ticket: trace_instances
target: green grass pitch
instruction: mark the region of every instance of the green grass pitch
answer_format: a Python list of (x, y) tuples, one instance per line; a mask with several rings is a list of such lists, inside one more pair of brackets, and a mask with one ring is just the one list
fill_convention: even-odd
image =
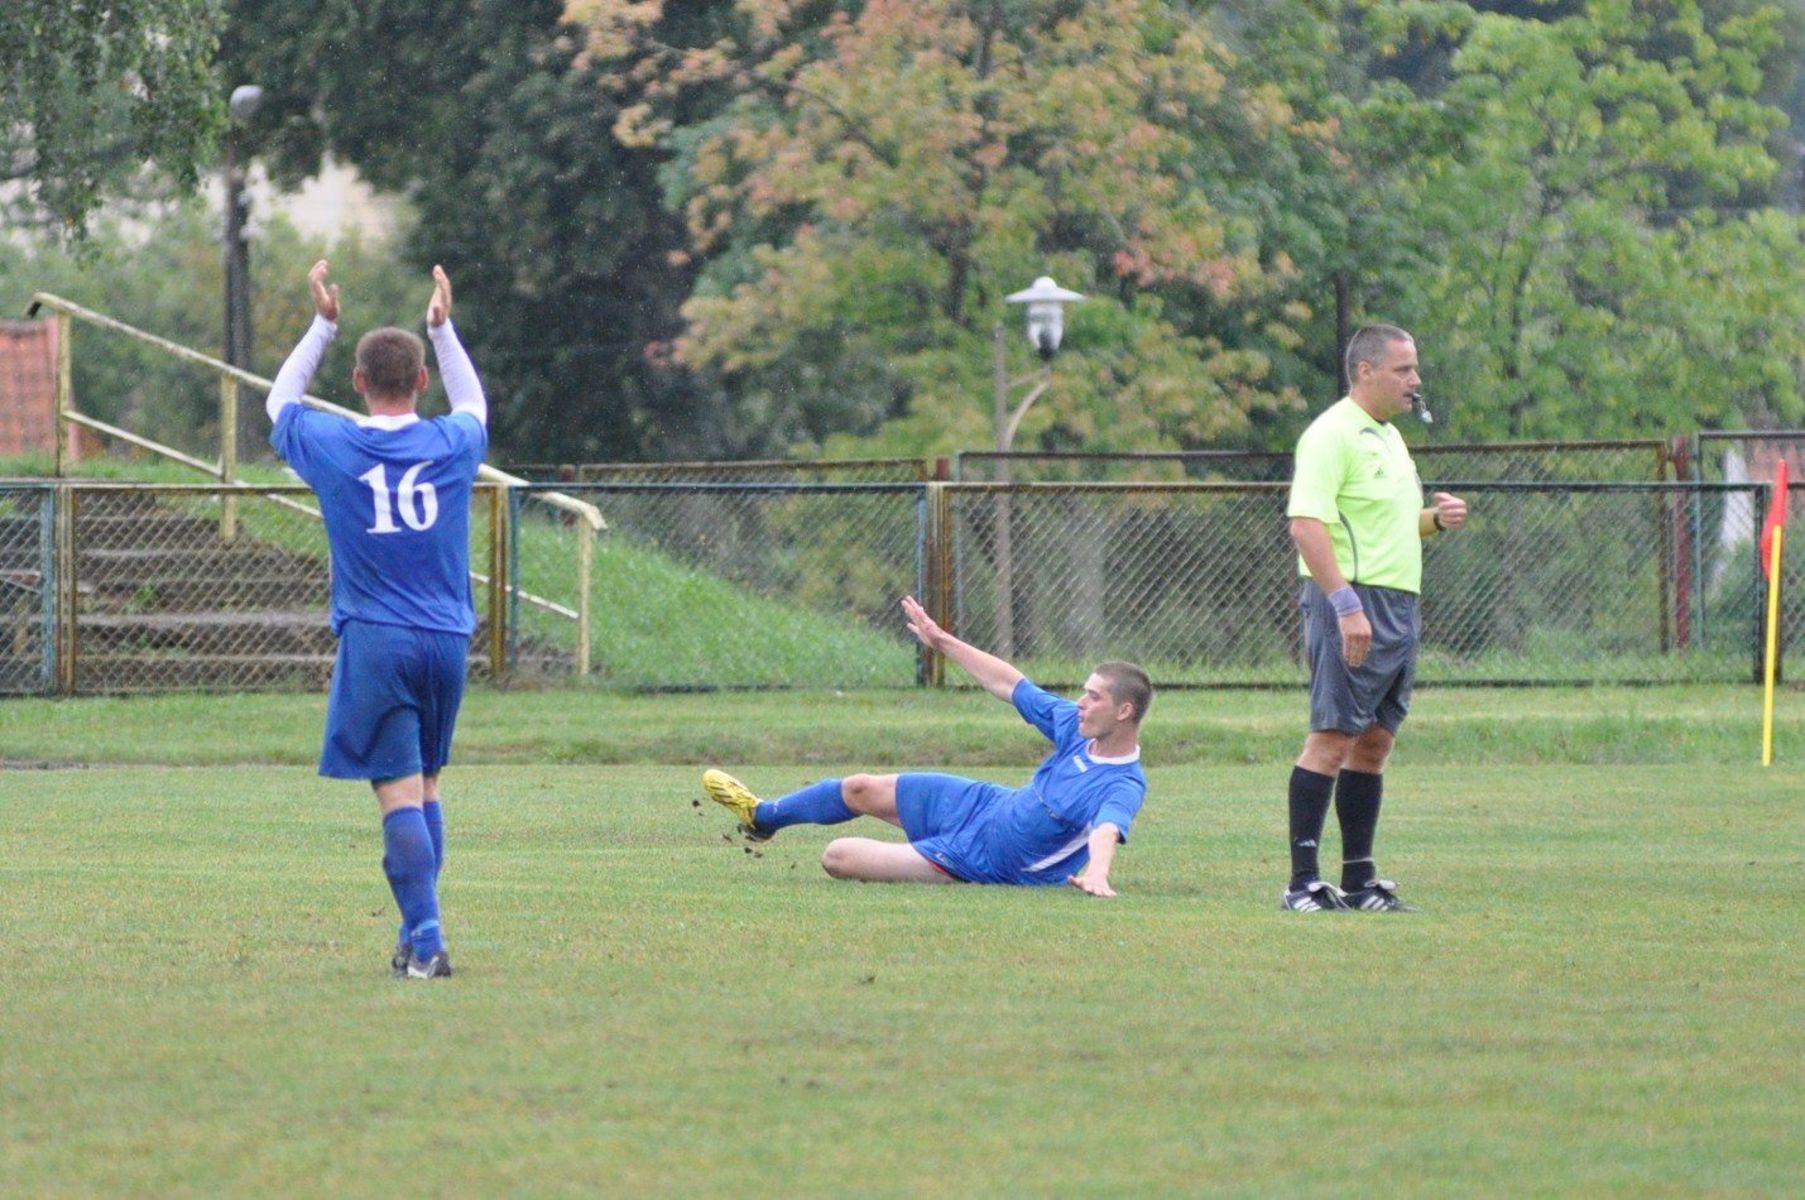
[[(1404, 1195), (1775, 1196), (1805, 1192), (1805, 794), (1796, 765), (1755, 766), (1756, 704), (1748, 689), (1424, 694), (1390, 773), (1379, 862), (1423, 912), (1406, 916), (1282, 914), (1283, 789), (1301, 696), (1162, 695), (1147, 732), (1152, 793), (1104, 902), (1066, 891), (837, 884), (818, 870), (828, 830), (789, 830), (755, 855), (725, 838), (726, 814), (692, 804), (707, 748), (765, 792), (863, 766), (940, 764), (1002, 780), (1025, 779), (1038, 739), (986, 697), (922, 694), (622, 698), (578, 693), (474, 693), (446, 791), (450, 848), (442, 889), (457, 978), (425, 984), (387, 978), (394, 923), (372, 801), (358, 788), (311, 775), (318, 696), (0, 704), (0, 759), (135, 765), (0, 772), (0, 1184), (5, 1195), (932, 1196)], [(1805, 755), (1805, 728), (1788, 716), (1781, 754)]]

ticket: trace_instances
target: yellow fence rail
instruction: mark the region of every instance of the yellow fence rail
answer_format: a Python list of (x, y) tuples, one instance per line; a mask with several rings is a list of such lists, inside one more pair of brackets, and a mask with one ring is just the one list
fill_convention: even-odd
[[(246, 491), (262, 494), (264, 489), (243, 483), (238, 477), (236, 446), (237, 412), (242, 385), (267, 393), (273, 381), (50, 293), (34, 294), (27, 315), (48, 309), (57, 323), (57, 353), (55, 475), (60, 479), (68, 473), (66, 430), (73, 425), (122, 441)], [(76, 321), (141, 342), (169, 356), (215, 373), (220, 385), (219, 459), (209, 462), (77, 411), (73, 386), (73, 329)], [(575, 622), (575, 671), (581, 677), (591, 669), (590, 607), (593, 537), (609, 528), (598, 507), (562, 493), (533, 491), (530, 498), (568, 514), (585, 533), (578, 541), (575, 559), (576, 604), (574, 608), (520, 590), (510, 582), (505, 588), (527, 603)], [(220, 537), (230, 543), (237, 536), (238, 506), (230, 498), (221, 506)], [(479, 469), (479, 479), (509, 488), (525, 486), (528, 481), (484, 464)], [(354, 419), (356, 413), (310, 394), (301, 401), (314, 408)], [(472, 578), (489, 587), (497, 576), (501, 559), (492, 559), (490, 575), (472, 572)], [(317, 510), (272, 494), (271, 498), (317, 517)]]

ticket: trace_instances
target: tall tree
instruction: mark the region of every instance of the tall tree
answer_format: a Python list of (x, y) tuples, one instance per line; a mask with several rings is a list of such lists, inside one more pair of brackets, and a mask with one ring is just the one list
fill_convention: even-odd
[[(1166, 318), (1172, 296), (1194, 290), (1230, 304), (1267, 290), (1287, 264), (1261, 259), (1258, 229), (1220, 206), (1209, 165), (1221, 142), (1300, 134), (1276, 86), (1240, 86), (1232, 53), (1187, 6), (1148, 0), (940, 0), (836, 6), (757, 0), (736, 6), (740, 25), (714, 44), (677, 53), (647, 36), (660, 6), (593, 0), (570, 5), (591, 31), (591, 51), (647, 97), (624, 111), (623, 134), (655, 141), (677, 155), (665, 178), (703, 264), (675, 356), (727, 390), (743, 426), (768, 442), (818, 442), (831, 433), (883, 431), (891, 448), (922, 451), (990, 442), (991, 326), (1009, 321), (1010, 373), (1027, 374), (1029, 351), (1003, 298), (1044, 272), (1085, 293), (1050, 390), (1023, 427), (1024, 444), (1144, 447), (1211, 443), (1245, 430), (1251, 412), (1293, 399), (1268, 387), (1266, 358)], [(738, 86), (739, 95), (706, 119), (684, 123), (665, 102), (696, 84)]]
[(1762, 58), (1777, 37), (1776, 11), (1763, 8), (1708, 28), (1698, 4), (1591, 0), (1581, 13), (1549, 23), (1482, 15), (1456, 57), (1457, 90), (1482, 113), (1455, 154), (1428, 163), (1414, 213), (1447, 249), (1436, 271), (1414, 296), (1412, 315), (1441, 389), (1453, 394), (1452, 428), (1465, 436), (1518, 437), (1675, 432), (1702, 423), (1738, 422), (1751, 411), (1800, 416), (1800, 370), (1805, 361), (1798, 306), (1773, 297), (1759, 279), (1726, 273), (1725, 264), (1759, 261), (1794, 294), (1804, 281), (1799, 222), (1764, 209), (1778, 168), (1767, 147), (1783, 116), (1759, 98)]
[(79, 238), (92, 212), (105, 199), (166, 180), (191, 189), (202, 166), (216, 155), (224, 105), (212, 76), (218, 0), (11, 0), (0, 6), (0, 180), (25, 184), (6, 204), (9, 224), (48, 227)]
[(622, 145), (611, 135), (620, 108), (593, 71), (576, 60), (583, 43), (555, 0), (449, 0), (429, 6), (398, 0), (327, 0), (300, 6), (281, 0), (233, 0), (221, 54), (234, 81), (258, 81), (269, 95), (246, 139), (284, 181), (305, 177), (329, 151), (381, 186), (407, 192), (418, 215), (405, 252), (417, 270), (442, 261), (458, 283), (460, 319), (491, 392), (499, 454), (516, 460), (656, 457), (705, 451), (705, 418), (685, 375), (666, 368), (655, 349), (675, 335), (689, 274), (670, 255), (684, 243), (681, 222), (663, 209), (656, 154)]

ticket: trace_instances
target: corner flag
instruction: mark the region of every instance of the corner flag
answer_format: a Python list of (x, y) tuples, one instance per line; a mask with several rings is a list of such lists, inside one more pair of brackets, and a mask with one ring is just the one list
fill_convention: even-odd
[(1777, 666), (1781, 579), (1785, 520), (1788, 504), (1788, 465), (1783, 456), (1778, 462), (1770, 507), (1759, 541), (1762, 569), (1768, 581), (1762, 756), (1762, 766), (1772, 765), (1774, 693)]
[(1761, 531), (1759, 545), (1763, 572), (1772, 581), (1775, 573), (1775, 542), (1782, 539), (1788, 504), (1788, 467), (1786, 459), (1782, 458), (1777, 462), (1774, 486), (1769, 511)]

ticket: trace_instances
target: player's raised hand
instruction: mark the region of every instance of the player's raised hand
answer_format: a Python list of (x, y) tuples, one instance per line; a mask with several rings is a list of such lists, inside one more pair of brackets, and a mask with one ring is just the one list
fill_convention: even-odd
[(929, 615), (913, 596), (906, 596), (900, 601), (909, 632), (930, 649), (937, 649), (941, 639), (945, 637), (945, 632)]
[(427, 324), (435, 328), (444, 324), (450, 317), (452, 305), (452, 289), (449, 279), (442, 266), (435, 265), (432, 272), (434, 283), (434, 290), (427, 309)]
[(336, 323), (340, 314), (339, 287), (335, 284), (329, 286), (326, 282), (329, 269), (327, 260), (322, 259), (315, 263), (308, 276), (311, 291), (318, 315), (325, 319)]

